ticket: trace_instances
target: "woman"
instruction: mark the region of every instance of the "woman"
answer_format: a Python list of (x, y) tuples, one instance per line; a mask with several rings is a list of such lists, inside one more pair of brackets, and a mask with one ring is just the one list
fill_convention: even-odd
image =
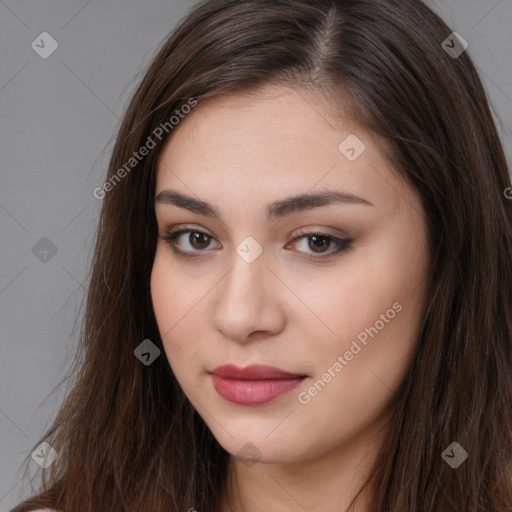
[(176, 29), (152, 61), (123, 118), (105, 184), (93, 192), (103, 203), (75, 383), (45, 439), (60, 456), (43, 474), (45, 486), (39, 494), (17, 506), (12, 512), (45, 507), (64, 511), (191, 511), (327, 510), (363, 512), (419, 511), (510, 512), (512, 505), (511, 428), (512, 420), (512, 209), (506, 193), (512, 182), (483, 87), (462, 41), (420, 0), (321, 0), (315, 3), (299, 0), (211, 0), (198, 5)]

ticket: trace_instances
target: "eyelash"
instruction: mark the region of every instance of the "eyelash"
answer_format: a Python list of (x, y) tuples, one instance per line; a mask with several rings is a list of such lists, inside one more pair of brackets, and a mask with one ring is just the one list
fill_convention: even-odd
[[(308, 259), (319, 261), (324, 259), (331, 258), (340, 253), (347, 251), (351, 248), (352, 239), (343, 239), (324, 233), (311, 231), (307, 232), (303, 230), (300, 230), (291, 242), (294, 243), (301, 239), (316, 236), (327, 239), (335, 245), (336, 249), (327, 253), (318, 253), (314, 256), (307, 256)], [(176, 239), (181, 235), (187, 233), (192, 233), (204, 235), (213, 239), (213, 236), (198, 229), (182, 229), (173, 231), (166, 230), (164, 236), (158, 236), (170, 246), (174, 253), (187, 258), (196, 258), (204, 256), (201, 253), (207, 250), (199, 250), (191, 251), (200, 254), (193, 254), (189, 251), (184, 251), (177, 246)], [(325, 255), (318, 255), (320, 254), (327, 254)]]

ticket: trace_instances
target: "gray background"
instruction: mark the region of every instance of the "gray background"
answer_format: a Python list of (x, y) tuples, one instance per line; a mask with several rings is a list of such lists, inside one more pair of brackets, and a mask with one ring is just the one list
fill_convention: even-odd
[[(134, 88), (136, 78), (161, 41), (194, 3), (189, 0), (82, 0), (54, 1), (0, 0), (0, 262), (0, 314), (1, 328), (0, 363), (0, 512), (8, 510), (31, 492), (29, 481), (22, 483), (25, 467), (19, 465), (52, 421), (65, 392), (65, 386), (57, 387), (69, 366), (76, 343), (71, 332), (84, 296), (87, 271), (100, 204), (91, 191), (102, 184), (115, 133), (126, 102)], [(477, 66), (500, 120), (498, 124), (510, 163), (512, 152), (512, 66), (509, 61), (512, 45), (512, 0), (438, 0), (429, 3), (469, 44), (469, 52)], [(43, 32), (48, 32), (58, 43), (57, 51), (44, 60), (30, 45)], [(58, 251), (45, 254), (36, 248), (50, 248), (48, 238)], [(31, 460), (29, 474), (34, 476), (41, 468)]]

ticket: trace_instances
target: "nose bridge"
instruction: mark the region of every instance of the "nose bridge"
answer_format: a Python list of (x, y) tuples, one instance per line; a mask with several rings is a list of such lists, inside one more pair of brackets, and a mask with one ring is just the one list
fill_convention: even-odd
[[(233, 257), (233, 268), (229, 278), (230, 284), (229, 289), (236, 294), (241, 294), (242, 296), (254, 294), (259, 292), (260, 284), (264, 284), (267, 279), (268, 270), (266, 267), (268, 263), (267, 256), (262, 254), (252, 260), (246, 256), (254, 250), (245, 241), (237, 247), (237, 255)], [(243, 252), (248, 250), (248, 253)]]
[(214, 327), (228, 337), (233, 339), (242, 340), (249, 336), (253, 331), (274, 331), (278, 329), (282, 322), (279, 311), (275, 288), (269, 284), (269, 280), (275, 279), (271, 272), (267, 269), (268, 260), (263, 253), (252, 261), (244, 256), (243, 249), (248, 248), (242, 243), (237, 249), (240, 253), (234, 253), (232, 261), (232, 267), (223, 280), (218, 290), (215, 301), (213, 319)]

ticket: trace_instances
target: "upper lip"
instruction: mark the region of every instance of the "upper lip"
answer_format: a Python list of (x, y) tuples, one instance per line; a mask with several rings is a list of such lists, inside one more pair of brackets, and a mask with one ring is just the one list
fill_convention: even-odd
[(292, 378), (305, 377), (305, 375), (287, 372), (278, 368), (266, 365), (260, 365), (254, 364), (243, 368), (230, 364), (215, 367), (210, 373), (221, 377), (242, 380), (257, 380), (280, 379), (287, 379)]

